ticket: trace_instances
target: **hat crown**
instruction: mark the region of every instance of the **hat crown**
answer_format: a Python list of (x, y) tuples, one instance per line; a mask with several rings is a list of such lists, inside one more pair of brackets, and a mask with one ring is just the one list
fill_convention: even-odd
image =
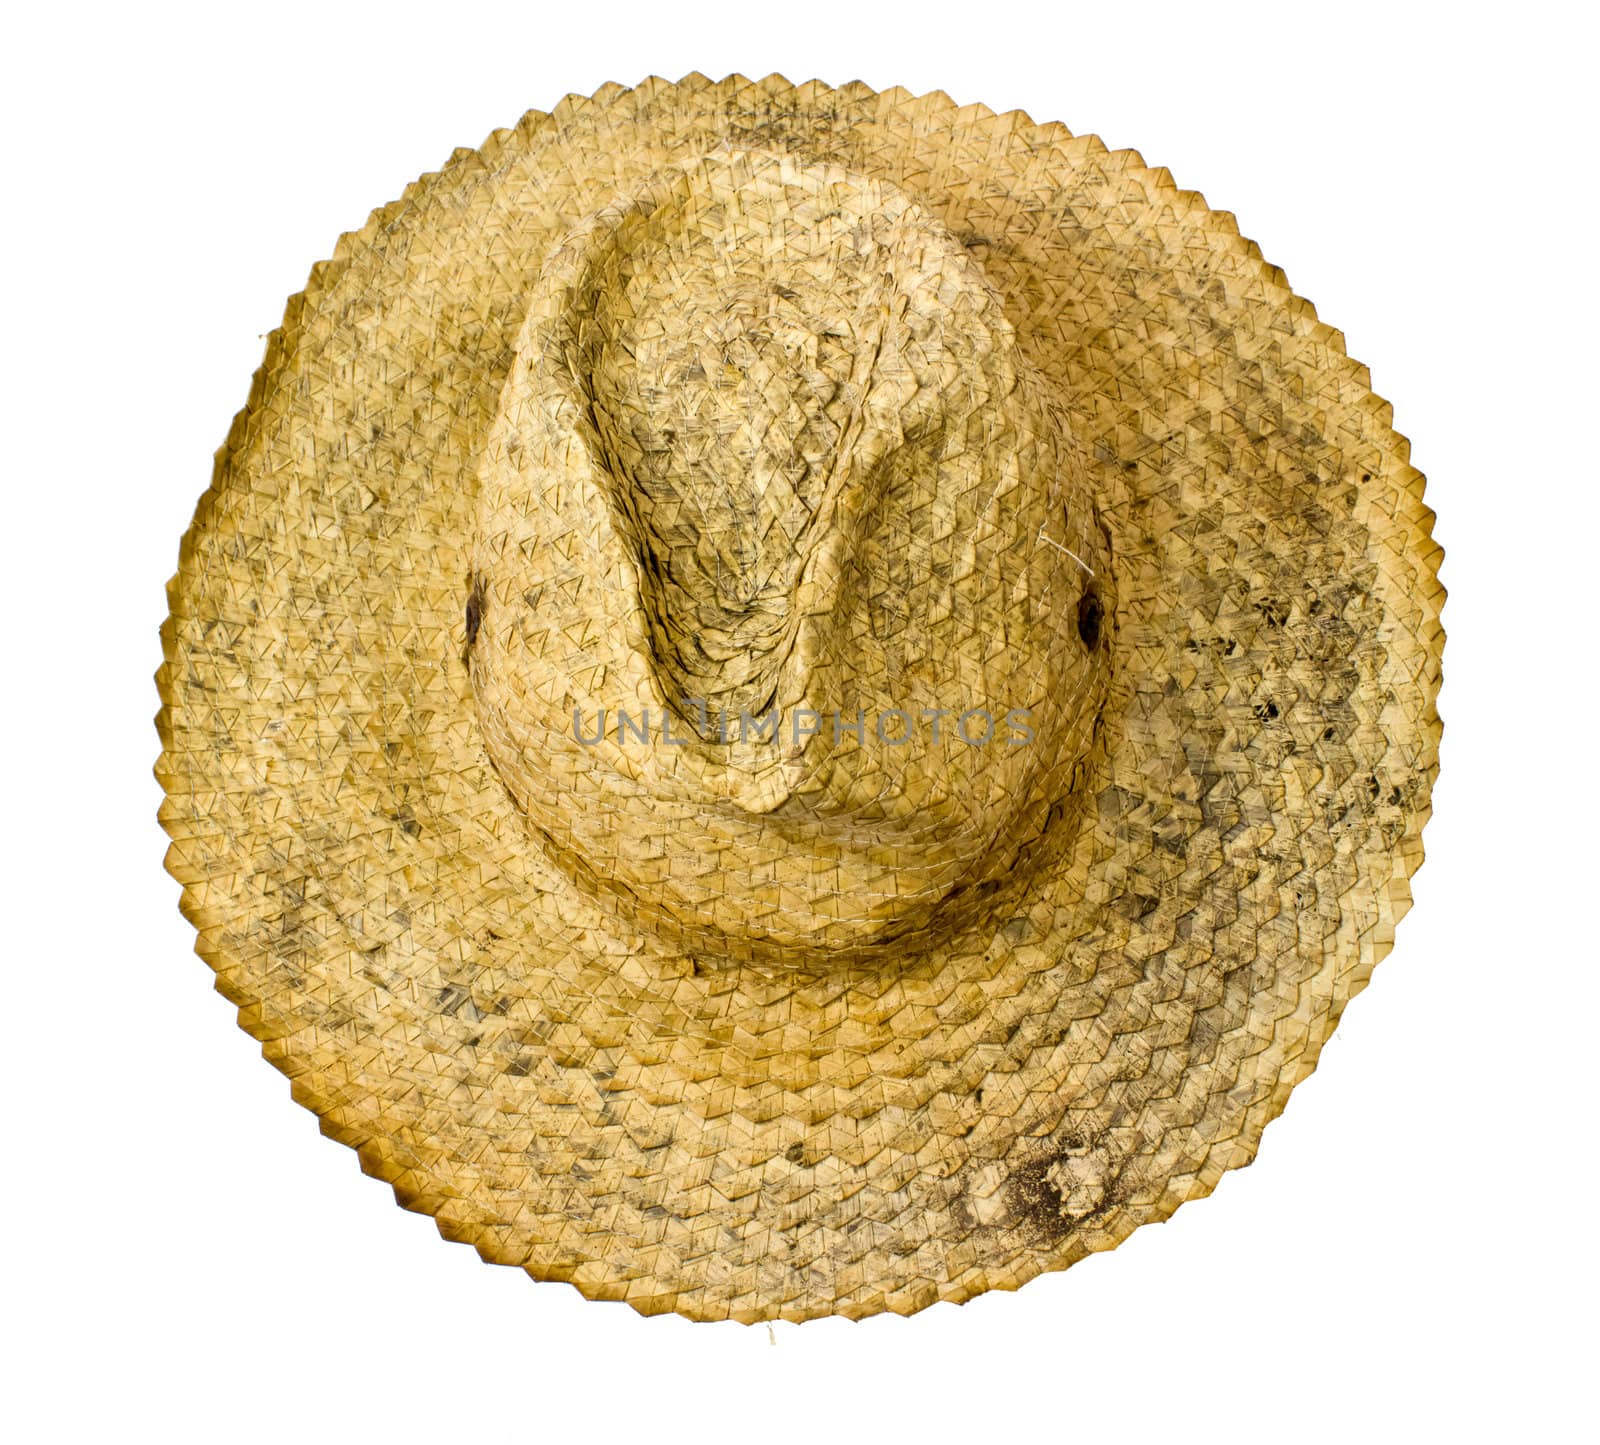
[(1105, 688), (1106, 546), (1064, 418), (1019, 351), (999, 297), (956, 237), (896, 187), (786, 155), (723, 149), (668, 172), (582, 223), (549, 258), (539, 279), (483, 461), (473, 597), (473, 677), (489, 752), (543, 849), (594, 895), (701, 958), (810, 966), (883, 956), (975, 919), (1060, 836)]

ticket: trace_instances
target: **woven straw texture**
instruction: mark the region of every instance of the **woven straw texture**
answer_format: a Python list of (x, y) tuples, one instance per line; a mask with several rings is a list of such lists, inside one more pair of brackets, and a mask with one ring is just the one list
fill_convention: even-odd
[[(485, 1257), (645, 1311), (750, 1321), (911, 1310), (1021, 1283), (1115, 1244), (1247, 1163), (1407, 911), (1437, 761), (1441, 591), (1422, 482), (1364, 370), (1226, 216), (1130, 152), (938, 95), (696, 77), (572, 98), (454, 156), (342, 242), (290, 304), (181, 549), (159, 677), (168, 858), (205, 961), (297, 1098), (399, 1198)], [(1027, 709), (1031, 742), (952, 735), (956, 713)], [(815, 736), (728, 734), (727, 717), (814, 709)], [(583, 734), (617, 711), (670, 717), (674, 742)], [(883, 737), (875, 716), (948, 710), (944, 736)]]

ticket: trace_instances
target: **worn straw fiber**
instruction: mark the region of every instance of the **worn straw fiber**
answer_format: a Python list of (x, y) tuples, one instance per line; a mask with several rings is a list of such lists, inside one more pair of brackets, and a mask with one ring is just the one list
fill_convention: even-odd
[[(1364, 370), (1227, 217), (1130, 152), (939, 96), (694, 76), (573, 98), (455, 156), (342, 241), (289, 306), (183, 545), (159, 673), (168, 861), (218, 984), (303, 1103), (409, 1206), (485, 1257), (641, 1310), (750, 1321), (911, 1310), (1021, 1283), (1117, 1243), (1246, 1164), (1405, 914), (1437, 763), (1441, 592), (1422, 482)], [(667, 719), (643, 741), (614, 726), (619, 713)], [(780, 711), (771, 736), (729, 724)]]

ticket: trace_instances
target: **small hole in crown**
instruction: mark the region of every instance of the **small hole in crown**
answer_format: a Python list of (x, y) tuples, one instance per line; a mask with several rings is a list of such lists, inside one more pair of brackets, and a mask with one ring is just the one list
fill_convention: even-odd
[(1098, 593), (1091, 587), (1084, 592), (1079, 601), (1077, 623), (1079, 635), (1086, 647), (1092, 651), (1100, 642), (1104, 608)]
[(469, 651), (475, 643), (481, 626), (484, 607), (484, 584), (482, 578), (473, 577), (465, 607), (465, 623), (467, 647)]

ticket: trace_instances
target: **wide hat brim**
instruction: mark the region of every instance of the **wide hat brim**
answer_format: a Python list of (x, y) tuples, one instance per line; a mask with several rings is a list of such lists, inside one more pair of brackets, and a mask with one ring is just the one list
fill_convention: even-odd
[[(1024, 1282), (1115, 1244), (1243, 1166), (1390, 943), (1407, 906), (1437, 764), (1442, 592), (1422, 482), (1364, 370), (1231, 221), (1133, 153), (941, 96), (697, 76), (570, 99), (453, 158), (347, 237), (288, 307), (182, 547), (159, 675), (168, 860), (219, 986), (302, 1102), (398, 1196), (485, 1257), (645, 1311), (750, 1321), (912, 1310)], [(1086, 455), (1116, 568), (1110, 689), (1075, 844), (1011, 916), (882, 975), (708, 968), (618, 924), (542, 856), (478, 736), (465, 636), (477, 460), (543, 258), (575, 223), (666, 166), (726, 143), (783, 150), (893, 182), (958, 235), (1003, 297), (1022, 352), (1055, 388)]]

